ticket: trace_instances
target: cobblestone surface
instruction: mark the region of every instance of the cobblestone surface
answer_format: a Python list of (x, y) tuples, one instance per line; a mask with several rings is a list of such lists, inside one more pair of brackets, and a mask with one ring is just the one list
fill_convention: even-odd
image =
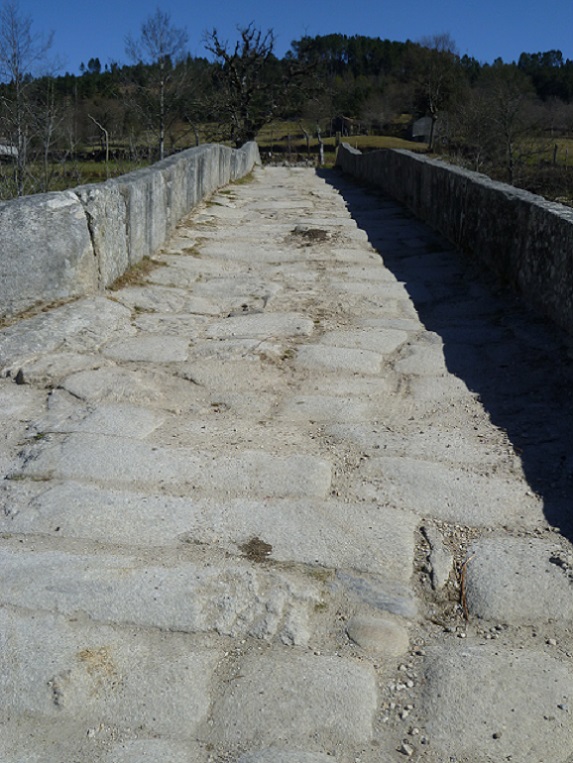
[(570, 763), (573, 758), (572, 516), (573, 460), (570, 449), (572, 372), (568, 338), (528, 313), (446, 242), (391, 201), (331, 173), (292, 167), (257, 169), (251, 180), (223, 189), (183, 221), (144, 281), (42, 312), (0, 331), (0, 467), (3, 477), (0, 487), (0, 758), (7, 763), (140, 763), (396, 763), (408, 759), (422, 763)]

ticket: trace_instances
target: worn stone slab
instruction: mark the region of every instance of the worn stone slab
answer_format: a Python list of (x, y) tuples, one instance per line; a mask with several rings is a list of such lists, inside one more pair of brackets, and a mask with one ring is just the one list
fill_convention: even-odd
[(260, 420), (272, 418), (279, 398), (279, 393), (259, 392), (244, 392), (232, 391), (228, 392), (216, 390), (210, 393), (210, 411), (219, 414), (225, 413), (241, 419), (253, 419)]
[(571, 701), (573, 673), (568, 665), (542, 652), (481, 646), (456, 647), (435, 648), (429, 652), (421, 708), (432, 747), (445, 761), (454, 757), (478, 762), (513, 760), (528, 763), (547, 761), (566, 763), (573, 753), (573, 726), (566, 708)]
[[(361, 229), (357, 229), (351, 245), (341, 248), (335, 245), (329, 248), (330, 253), (334, 260), (345, 263), (353, 263), (365, 261), (371, 264), (375, 262), (381, 265), (381, 259), (379, 254), (373, 249), (368, 246), (368, 234)], [(349, 231), (345, 230), (345, 237)], [(363, 246), (367, 243), (367, 247)]]
[(236, 763), (336, 763), (336, 759), (330, 755), (318, 753), (282, 750), (282, 749), (273, 747), (265, 750), (245, 754), (238, 759)]
[(144, 287), (128, 287), (113, 293), (116, 300), (134, 310), (147, 311), (162, 313), (194, 313), (219, 316), (225, 309), (220, 300), (215, 301), (202, 297), (194, 296), (192, 292), (181, 288), (148, 285)]
[(188, 741), (184, 743), (171, 740), (159, 739), (133, 739), (127, 741), (115, 742), (110, 750), (102, 756), (101, 763), (205, 763), (205, 753), (201, 746)]
[(269, 242), (268, 246), (262, 246), (251, 241), (242, 241), (233, 236), (233, 241), (229, 245), (224, 246), (216, 242), (201, 245), (201, 255), (217, 259), (236, 261), (244, 261), (258, 264), (268, 264), (304, 261), (306, 257), (306, 251), (290, 249), (283, 245), (279, 245), (277, 241)]
[(273, 650), (265, 654), (247, 655), (241, 666), (241, 679), (230, 684), (224, 696), (218, 698), (213, 707), (213, 738), (225, 744), (244, 747), (252, 745), (297, 746), (323, 749), (332, 745), (345, 745), (364, 744), (371, 738), (373, 717), (377, 707), (377, 694), (375, 674), (369, 665), (336, 657)]
[(507, 439), (500, 435), (498, 430), (476, 432), (473, 427), (441, 428), (421, 422), (413, 422), (415, 426), (409, 426), (407, 422), (403, 422), (401, 431), (385, 428), (384, 424), (368, 423), (336, 423), (327, 425), (325, 432), (343, 442), (348, 440), (355, 444), (371, 457), (379, 455), (383, 450), (384, 456), (418, 458), (424, 461), (432, 461), (451, 464), (455, 466), (470, 465), (486, 468), (503, 461), (517, 474), (520, 470), (520, 463)]
[(125, 403), (99, 405), (81, 419), (67, 417), (52, 424), (50, 431), (64, 433), (76, 432), (124, 437), (138, 439), (144, 439), (163, 423), (164, 417), (161, 413), (144, 407)]
[(103, 553), (93, 554), (46, 551), (24, 552), (0, 548), (0, 564), (3, 570), (3, 584), (0, 596), (0, 603), (26, 608), (32, 611), (49, 610), (71, 617), (80, 612), (101, 623), (132, 625), (189, 633), (212, 632), (237, 638), (248, 636), (269, 640), (277, 636), (285, 644), (307, 645), (310, 633), (309, 614), (321, 599), (321, 593), (314, 581), (303, 583), (286, 574), (263, 569), (258, 570), (245, 563), (202, 564), (172, 559), (159, 566), (150, 556), (122, 556)]
[[(384, 330), (389, 329), (417, 333), (424, 329), (423, 325), (418, 317), (415, 316), (411, 317), (379, 317), (360, 320), (358, 326), (370, 329), (380, 329)], [(414, 313), (416, 312), (410, 302), (408, 303)]]
[(407, 629), (399, 619), (388, 614), (380, 615), (374, 615), (356, 614), (347, 624), (346, 631), (349, 638), (368, 653), (387, 658), (400, 656), (406, 653), (409, 647), (409, 637)]
[(31, 717), (17, 715), (8, 711), (0, 714), (0, 760), (12, 763), (45, 763), (45, 761), (89, 761), (95, 763), (101, 763), (108, 760), (107, 755), (113, 737), (118, 735), (117, 727), (100, 723), (89, 726), (80, 719), (70, 718), (48, 718), (35, 715)]
[(163, 488), (208, 491), (232, 495), (250, 493), (277, 496), (283, 495), (324, 497), (330, 486), (331, 468), (327, 462), (311, 455), (274, 456), (261, 451), (246, 451), (230, 457), (214, 457), (211, 453), (198, 451), (192, 448), (177, 448), (159, 447), (125, 438), (83, 434), (71, 434), (61, 442), (48, 445), (24, 465), (22, 474), (29, 477), (53, 479), (71, 479), (109, 483), (140, 488), (158, 486)]
[(281, 340), (249, 338), (235, 338), (231, 339), (222, 339), (215, 341), (209, 341), (199, 342), (192, 347), (189, 358), (193, 362), (201, 362), (205, 360), (236, 361), (234, 360), (272, 358), (277, 360), (283, 357), (284, 352), (287, 347)]
[(97, 727), (102, 723), (125, 729), (139, 728), (142, 733), (168, 734), (176, 738), (194, 737), (199, 724), (203, 721), (209, 709), (213, 671), (220, 656), (217, 650), (199, 647), (183, 634), (166, 634), (156, 631), (141, 632), (71, 620), (52, 614), (18, 612), (3, 608), (0, 612), (0, 682), (5, 712), (9, 710), (11, 715), (30, 714), (51, 719), (59, 724), (75, 719), (83, 722), (83, 736), (88, 728)]
[(353, 266), (344, 267), (344, 275), (349, 282), (356, 282), (365, 281), (372, 284), (375, 283), (379, 284), (380, 288), (384, 288), (388, 284), (398, 283), (396, 276), (388, 269), (384, 267), (380, 256), (368, 254), (364, 257), (365, 264), (359, 264), (361, 258), (357, 252), (355, 257), (350, 260), (353, 264)]
[[(415, 618), (418, 612), (416, 599), (410, 587), (402, 582), (394, 580), (385, 576), (371, 574), (362, 576), (338, 570), (334, 584), (335, 589), (341, 589), (355, 598), (358, 602), (376, 610), (405, 618)], [(407, 571), (411, 573), (411, 568)]]
[(0, 371), (9, 368), (19, 368), (22, 363), (39, 355), (47, 355), (56, 351), (77, 352), (93, 352), (112, 337), (131, 335), (136, 332), (130, 324), (131, 313), (124, 307), (101, 296), (77, 301), (21, 321), (0, 332)]
[(201, 332), (208, 318), (205, 316), (194, 314), (146, 313), (142, 313), (137, 316), (133, 323), (136, 328), (143, 332), (158, 334), (180, 336), (194, 337)]
[(121, 361), (134, 361), (159, 363), (180, 362), (187, 360), (189, 352), (189, 340), (185, 337), (165, 335), (155, 335), (151, 336), (138, 336), (108, 343), (102, 350), (104, 356)]
[(372, 418), (372, 410), (368, 403), (363, 402), (356, 398), (342, 398), (323, 395), (299, 395), (286, 400), (279, 408), (277, 415), (293, 421), (325, 422), (340, 421), (363, 421)]
[(212, 323), (206, 330), (205, 335), (210, 338), (215, 339), (232, 337), (243, 338), (266, 338), (300, 336), (309, 336), (313, 333), (314, 327), (313, 321), (298, 313), (258, 313), (248, 314), (228, 318), (222, 321)]
[(404, 285), (397, 281), (386, 281), (382, 283), (377, 282), (371, 283), (367, 281), (343, 280), (334, 272), (328, 282), (329, 286), (332, 290), (355, 298), (364, 300), (376, 306), (381, 305), (388, 299), (401, 300), (408, 300), (408, 293)]
[(444, 537), (440, 530), (431, 524), (425, 523), (421, 529), (430, 547), (429, 560), (432, 588), (439, 591), (445, 587), (449, 580), (454, 569), (454, 557), (451, 551), (444, 543)]
[(460, 378), (451, 374), (440, 376), (427, 375), (411, 376), (408, 380), (408, 388), (409, 396), (413, 401), (424, 403), (444, 404), (475, 400), (475, 394), (469, 390), (465, 382)]
[(483, 538), (472, 546), (466, 571), (467, 597), (468, 608), (473, 615), (498, 623), (521, 624), (532, 624), (550, 621), (571, 622), (573, 618), (573, 550), (565, 551), (561, 545), (543, 539), (511, 537)]
[(362, 485), (358, 492), (371, 499), (377, 498), (418, 514), (442, 519), (471, 526), (499, 526), (514, 522), (531, 522), (542, 517), (542, 507), (540, 499), (534, 496), (525, 481), (492, 475), (484, 475), (443, 464), (407, 458), (371, 458), (364, 462), (360, 470)]
[(334, 347), (319, 345), (305, 345), (298, 348), (297, 353), (297, 364), (311, 370), (354, 373), (359, 374), (379, 374), (382, 362), (382, 356), (378, 353), (368, 350)]
[(307, 381), (307, 388), (319, 394), (355, 398), (363, 398), (369, 401), (373, 398), (388, 399), (388, 395), (394, 391), (394, 382), (384, 375), (374, 376), (338, 375), (330, 373), (321, 377), (317, 376)]
[(8, 418), (13, 418), (20, 422), (39, 414), (45, 405), (46, 393), (28, 386), (15, 384), (13, 380), (9, 379), (0, 379), (0, 414), (5, 421)]
[(158, 381), (149, 378), (134, 370), (114, 367), (77, 372), (66, 378), (61, 384), (62, 388), (78, 398), (92, 402), (132, 402), (142, 404), (148, 404), (162, 400), (164, 394)]
[(0, 481), (17, 467), (23, 439), (23, 429), (30, 426), (29, 422), (42, 415), (45, 406), (46, 392), (21, 385), (17, 385), (11, 380), (1, 379), (0, 387)]
[(244, 358), (236, 358), (223, 363), (215, 359), (203, 358), (199, 361), (190, 362), (181, 364), (176, 371), (177, 374), (210, 391), (217, 391), (226, 393), (239, 392), (244, 393), (263, 390), (268, 391), (277, 389), (281, 382), (281, 374), (279, 369), (273, 364), (264, 363), (258, 355), (249, 354)]
[(280, 561), (293, 561), (330, 568), (340, 567), (385, 575), (406, 582), (410, 579), (413, 562), (416, 517), (408, 513), (366, 504), (353, 505), (332, 501), (323, 502), (298, 499), (259, 501), (250, 498), (211, 500), (155, 494), (147, 495), (132, 491), (114, 490), (67, 481), (42, 491), (27, 502), (21, 497), (19, 511), (14, 511), (14, 498), (0, 496), (0, 507), (7, 509), (11, 521), (6, 520), (2, 527), (13, 532), (39, 532), (60, 537), (80, 538), (144, 547), (170, 546), (197, 541), (234, 554), (242, 554), (241, 547), (254, 537), (259, 537), (272, 547), (268, 558)]
[[(212, 264), (214, 272), (211, 277), (207, 278), (203, 275), (202, 279), (193, 288), (193, 294), (217, 300), (223, 299), (232, 300), (235, 305), (234, 309), (241, 309), (241, 304), (246, 303), (251, 308), (255, 306), (263, 308), (283, 289), (281, 283), (274, 283), (269, 276), (265, 277), (260, 272), (264, 269), (258, 266), (255, 272), (241, 272), (226, 276), (221, 274), (221, 262), (216, 260)], [(219, 265), (218, 273), (216, 270)]]
[(321, 344), (338, 347), (358, 348), (373, 351), (383, 355), (392, 353), (402, 344), (408, 339), (408, 334), (404, 331), (397, 330), (388, 328), (384, 330), (334, 331), (328, 332), (321, 337)]
[(19, 364), (20, 380), (27, 384), (40, 385), (46, 387), (55, 387), (60, 384), (63, 379), (72, 374), (82, 371), (100, 368), (112, 364), (99, 354), (84, 354), (63, 351), (38, 356)]
[(444, 356), (443, 348), (438, 344), (434, 346), (414, 346), (410, 348), (403, 359), (397, 361), (395, 365), (396, 371), (403, 374), (422, 376), (444, 376), (447, 372), (447, 368)]

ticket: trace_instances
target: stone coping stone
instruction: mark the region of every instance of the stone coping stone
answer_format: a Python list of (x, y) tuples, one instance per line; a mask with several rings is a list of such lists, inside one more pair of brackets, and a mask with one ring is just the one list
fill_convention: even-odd
[(543, 652), (516, 650), (494, 646), (457, 645), (450, 647), (437, 647), (429, 650), (420, 709), (425, 717), (425, 727), (434, 749), (446, 760), (458, 757), (481, 763), (511, 759), (531, 763), (542, 761), (566, 763), (573, 753), (573, 726), (566, 708), (571, 703), (573, 676), (570, 666)]
[(468, 562), (466, 570), (467, 602), (471, 614), (487, 620), (515, 625), (553, 621), (570, 623), (573, 619), (573, 549), (544, 539), (512, 537), (489, 537), (477, 541), (468, 552)]
[(47, 302), (78, 296), (95, 291), (98, 286), (98, 265), (85, 213), (76, 195), (71, 190), (56, 193), (36, 194), (15, 199), (0, 204), (0, 226), (2, 245), (2, 260), (0, 264), (0, 316), (13, 315), (36, 305), (41, 301)]
[(332, 656), (316, 656), (311, 654), (274, 649), (266, 653), (247, 655), (241, 666), (241, 680), (230, 683), (225, 695), (214, 703), (212, 735), (220, 743), (244, 747), (254, 745), (288, 745), (323, 749), (338, 745), (348, 746), (367, 743), (371, 739), (373, 718), (377, 707), (376, 679), (373, 669), (365, 663)]

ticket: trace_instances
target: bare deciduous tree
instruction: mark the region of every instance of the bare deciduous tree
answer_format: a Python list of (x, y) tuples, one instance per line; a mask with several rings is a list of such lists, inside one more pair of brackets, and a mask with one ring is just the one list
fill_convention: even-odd
[(33, 76), (47, 62), (47, 58), (52, 42), (52, 35), (46, 36), (32, 32), (32, 20), (28, 17), (22, 16), (16, 0), (8, 0), (0, 9), (0, 79), (4, 84), (0, 97), (1, 114), (0, 121), (3, 136), (14, 148), (15, 153), (14, 172), (15, 193), (21, 197), (25, 192), (25, 183), (28, 160), (28, 151), (35, 120), (33, 114), (34, 107), (31, 96), (33, 88)]
[(245, 27), (238, 28), (239, 38), (233, 47), (219, 38), (216, 28), (206, 35), (205, 48), (214, 55), (216, 65), (213, 110), (225, 128), (225, 135), (238, 147), (249, 141), (254, 140), (261, 128), (275, 118), (295, 94), (310, 67), (293, 59), (280, 61), (274, 56), (274, 34), (271, 29), (264, 33), (252, 23)]
[(182, 71), (177, 72), (177, 64), (181, 64), (185, 56), (188, 37), (186, 30), (172, 26), (169, 14), (158, 8), (142, 25), (139, 38), (135, 39), (129, 35), (126, 39), (126, 52), (133, 61), (150, 65), (150, 82), (138, 86), (141, 93), (145, 95), (145, 105), (148, 115), (158, 131), (159, 158), (163, 160), (165, 153), (165, 134), (168, 117), (173, 111), (174, 103), (180, 92), (182, 83), (177, 74), (184, 75)]
[(251, 23), (246, 27), (239, 29), (239, 39), (233, 48), (221, 40), (215, 28), (206, 37), (205, 48), (215, 56), (217, 67), (217, 85), (216, 94), (219, 98), (215, 108), (227, 122), (231, 139), (237, 147), (255, 138), (261, 127), (271, 119), (275, 109), (274, 98), (270, 97), (271, 86), (266, 76), (266, 70), (273, 54), (275, 40), (273, 30), (268, 30), (265, 34)]
[(446, 110), (455, 97), (456, 91), (460, 82), (459, 58), (455, 42), (449, 33), (442, 33), (421, 39), (422, 50), (417, 62), (418, 66), (418, 80), (420, 95), (426, 111), (432, 119), (429, 146), (430, 151), (434, 148), (435, 127), (441, 113)]

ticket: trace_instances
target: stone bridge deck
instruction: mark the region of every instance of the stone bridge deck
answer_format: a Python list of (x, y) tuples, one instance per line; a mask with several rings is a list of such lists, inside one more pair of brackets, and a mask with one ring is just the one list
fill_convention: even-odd
[(410, 759), (427, 763), (568, 763), (573, 760), (573, 550), (569, 542), (573, 463), (571, 452), (571, 364), (558, 335), (494, 289), (442, 240), (399, 207), (328, 172), (322, 178), (308, 168), (257, 169), (252, 181), (225, 188), (183, 222), (143, 282), (52, 309), (3, 330), (0, 341), (1, 448), (0, 541), (0, 760), (11, 763), (383, 763)]

